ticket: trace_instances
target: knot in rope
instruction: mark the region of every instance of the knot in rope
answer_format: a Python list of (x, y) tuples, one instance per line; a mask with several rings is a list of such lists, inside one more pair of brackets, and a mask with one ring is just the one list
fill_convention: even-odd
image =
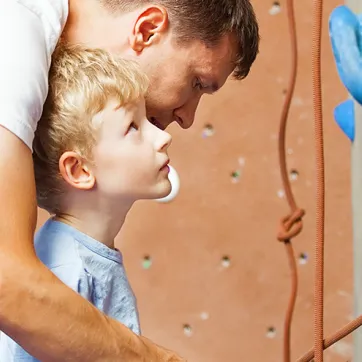
[(280, 227), (277, 237), (278, 241), (285, 242), (289, 240), (298, 235), (301, 231), (303, 227), (302, 218), (305, 214), (305, 210), (301, 209), (298, 208), (281, 220)]

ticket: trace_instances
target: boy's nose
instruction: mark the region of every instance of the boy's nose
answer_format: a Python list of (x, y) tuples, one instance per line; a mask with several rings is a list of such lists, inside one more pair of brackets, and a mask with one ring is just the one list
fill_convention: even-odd
[(157, 147), (159, 151), (166, 151), (172, 142), (172, 137), (168, 132), (162, 131), (160, 130), (159, 132), (161, 133), (159, 137), (158, 143), (158, 147)]

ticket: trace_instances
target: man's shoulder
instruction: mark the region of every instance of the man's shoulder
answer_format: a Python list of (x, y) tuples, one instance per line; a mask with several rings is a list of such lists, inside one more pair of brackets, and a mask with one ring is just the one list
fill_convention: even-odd
[(53, 52), (66, 22), (68, 11), (68, 0), (0, 0), (0, 41), (2, 48), (2, 54), (0, 58), (0, 91), (1, 105), (0, 124), (18, 137), (31, 149), (37, 123), (40, 118), (48, 91), (48, 74)]
[(68, 14), (68, 0), (16, 0), (17, 4), (25, 7), (37, 16), (41, 22), (43, 26), (47, 39), (46, 39), (51, 52), (53, 51), (67, 20)]

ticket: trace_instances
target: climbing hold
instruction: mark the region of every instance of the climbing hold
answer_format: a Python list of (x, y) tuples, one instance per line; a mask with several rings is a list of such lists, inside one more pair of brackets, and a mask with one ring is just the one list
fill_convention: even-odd
[(172, 201), (177, 195), (179, 191), (180, 187), (180, 180), (177, 171), (170, 165), (169, 164), (170, 171), (168, 177), (171, 184), (171, 192), (166, 196), (162, 198), (161, 198), (155, 200), (162, 203), (166, 203)]
[(361, 38), (362, 32), (362, 26), (361, 22), (362, 18), (360, 15), (356, 15), (345, 5), (339, 6), (332, 11), (329, 21), (329, 34), (338, 73), (342, 82), (354, 99), (362, 105), (362, 59), (361, 55), (362, 49), (362, 42)]
[(337, 106), (334, 111), (334, 117), (336, 122), (342, 130), (353, 143), (355, 134), (355, 126), (354, 107), (354, 103), (352, 99), (348, 99)]

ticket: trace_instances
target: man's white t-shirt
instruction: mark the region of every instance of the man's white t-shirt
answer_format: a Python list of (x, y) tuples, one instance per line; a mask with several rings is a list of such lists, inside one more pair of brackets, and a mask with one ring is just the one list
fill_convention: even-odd
[(52, 55), (66, 22), (68, 14), (68, 0), (0, 0), (0, 45), (1, 49), (0, 60), (0, 125), (8, 129), (18, 137), (31, 149), (37, 124), (41, 116), (48, 91), (48, 75)]

